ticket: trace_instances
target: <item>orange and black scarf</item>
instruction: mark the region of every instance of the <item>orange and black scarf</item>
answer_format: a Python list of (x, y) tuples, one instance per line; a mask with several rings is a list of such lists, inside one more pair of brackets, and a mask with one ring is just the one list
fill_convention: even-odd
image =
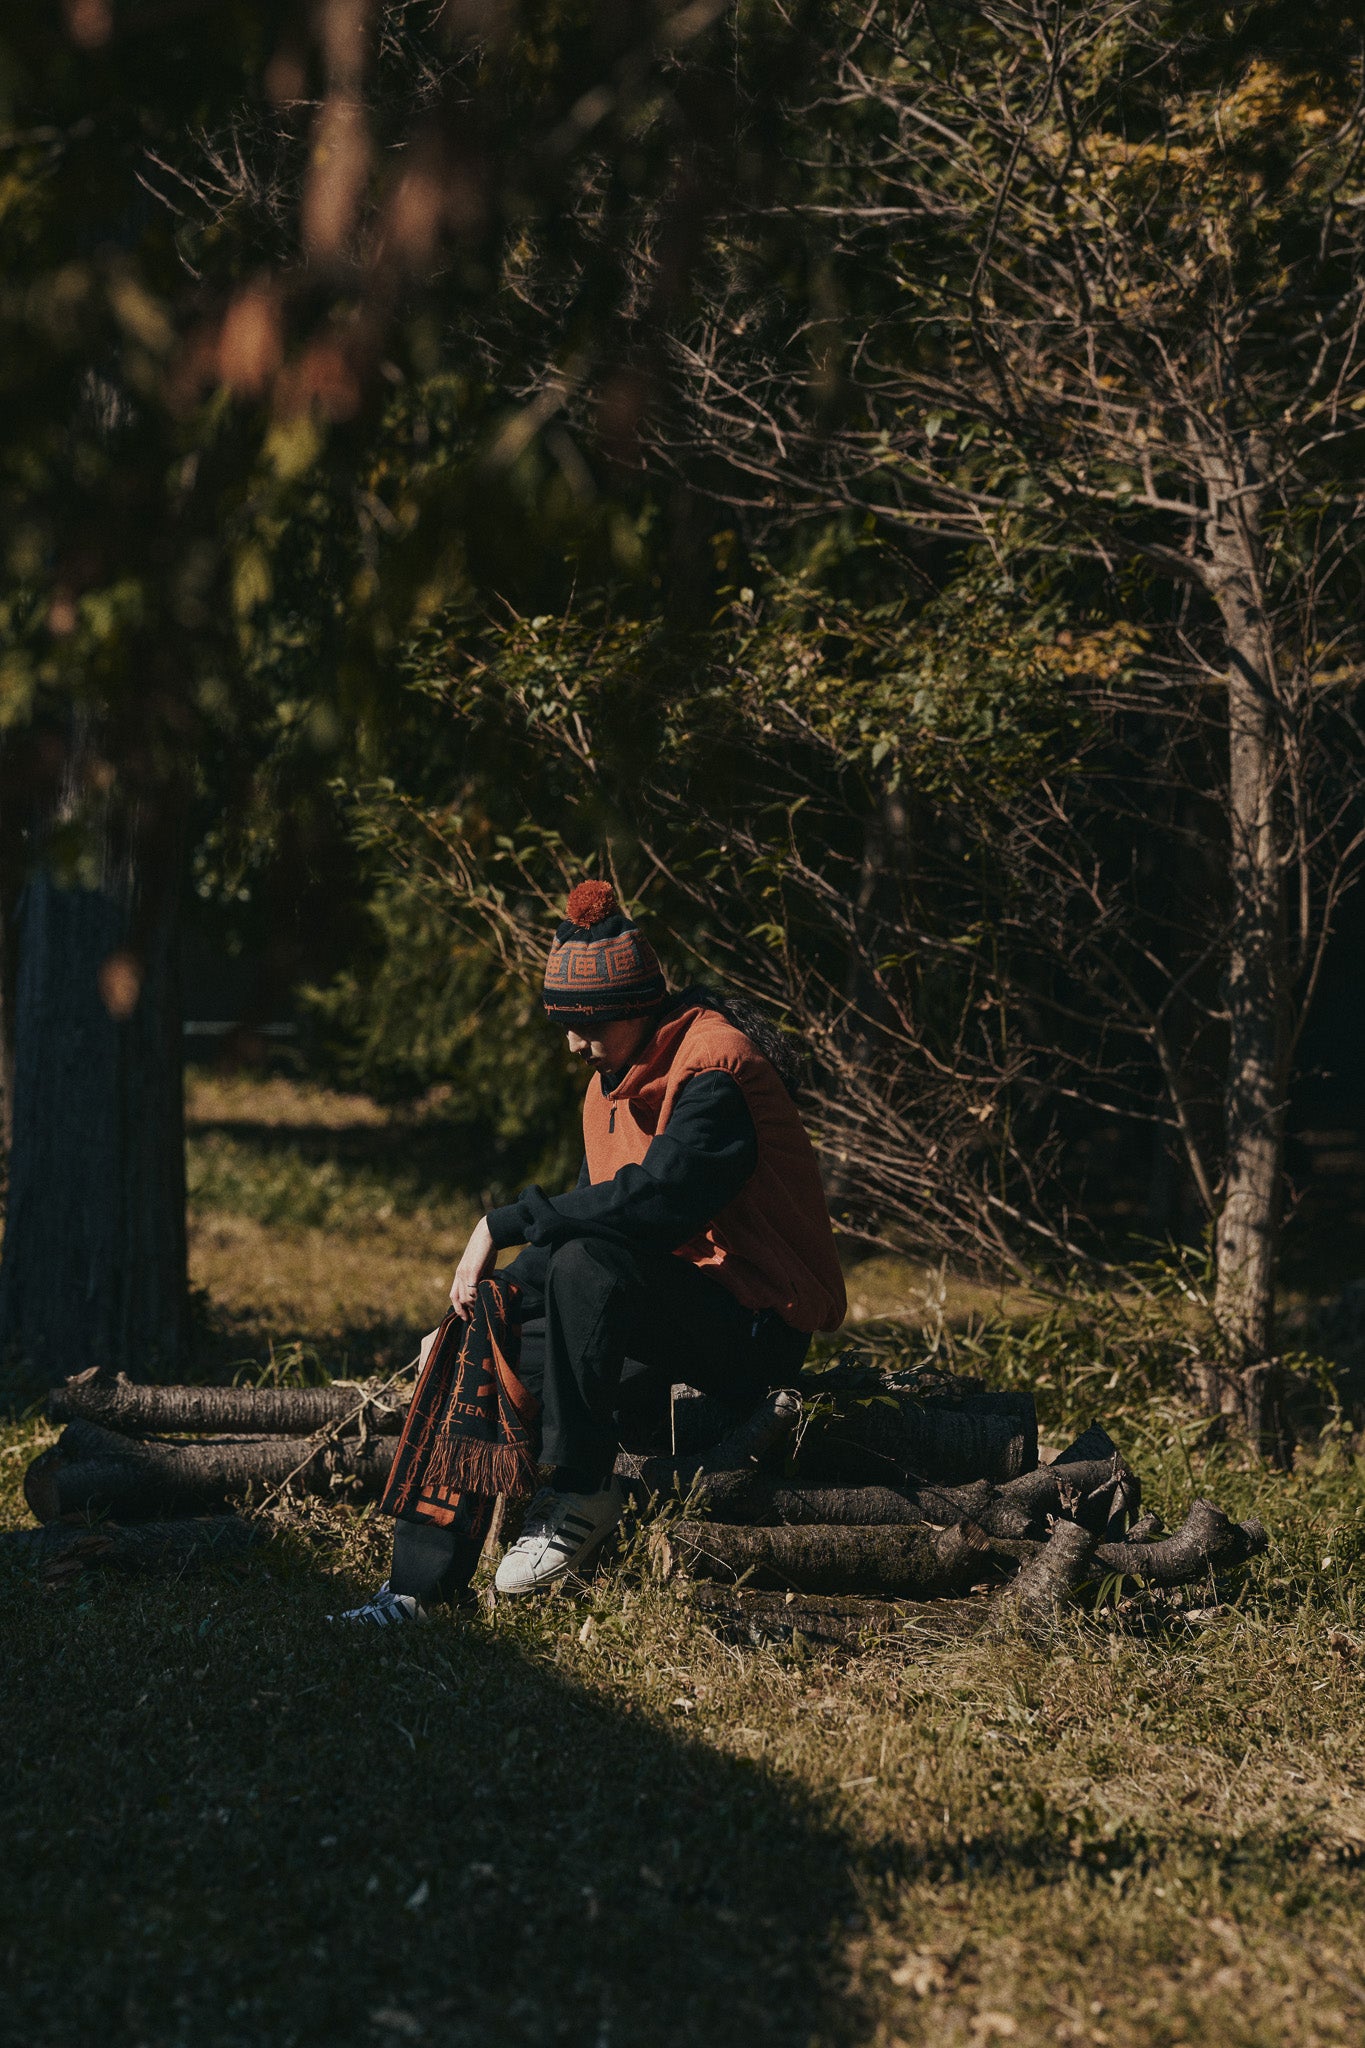
[(408, 1516), (446, 1526), (458, 1521), (474, 1536), (485, 1532), (498, 1494), (518, 1499), (534, 1490), (540, 1404), (517, 1377), (520, 1346), (520, 1294), (516, 1286), (491, 1277), (480, 1284), (473, 1314), (467, 1322), (451, 1309), (443, 1319), (414, 1392), (380, 1506), (383, 1513)]

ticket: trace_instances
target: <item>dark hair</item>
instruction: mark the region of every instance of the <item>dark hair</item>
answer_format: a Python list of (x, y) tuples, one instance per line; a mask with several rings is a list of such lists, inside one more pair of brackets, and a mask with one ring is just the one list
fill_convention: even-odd
[(791, 1097), (798, 1100), (803, 1068), (802, 1059), (790, 1041), (755, 1004), (746, 998), (721, 991), (709, 985), (701, 984), (688, 987), (673, 998), (674, 1003), (707, 1008), (715, 1011), (743, 1035), (775, 1070)]

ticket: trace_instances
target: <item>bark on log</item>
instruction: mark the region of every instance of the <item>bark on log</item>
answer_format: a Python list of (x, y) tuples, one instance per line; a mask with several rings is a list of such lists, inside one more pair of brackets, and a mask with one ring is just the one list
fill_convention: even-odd
[(887, 1601), (855, 1597), (754, 1591), (701, 1583), (691, 1590), (688, 1603), (722, 1634), (741, 1643), (765, 1640), (789, 1641), (798, 1633), (808, 1640), (854, 1650), (870, 1639), (891, 1635), (904, 1621), (904, 1610)]
[(1059, 1521), (1051, 1535), (999, 1597), (1025, 1618), (1038, 1620), (1053, 1617), (1090, 1573), (1096, 1545), (1095, 1535), (1077, 1523)]
[(989, 1553), (979, 1531), (961, 1526), (943, 1530), (883, 1526), (872, 1528), (760, 1528), (684, 1521), (676, 1525), (668, 1538), (675, 1557), (697, 1577), (744, 1581), (758, 1589), (778, 1589), (809, 1593), (864, 1593), (885, 1598), (931, 1598), (966, 1593), (976, 1581), (989, 1575)]
[(1193, 1582), (1210, 1570), (1228, 1570), (1265, 1551), (1269, 1539), (1263, 1525), (1255, 1518), (1237, 1524), (1209, 1501), (1196, 1500), (1178, 1530), (1156, 1541), (1100, 1544), (1095, 1558), (1106, 1570), (1122, 1572), (1153, 1585), (1168, 1586)]
[(397, 1434), (406, 1412), (409, 1390), (376, 1399), (381, 1383), (335, 1382), (328, 1386), (303, 1388), (266, 1388), (144, 1384), (94, 1368), (56, 1385), (48, 1397), (47, 1416), (54, 1422), (88, 1421), (130, 1435), (250, 1433), (305, 1436), (331, 1425), (347, 1422), (347, 1433), (360, 1433), (362, 1419), (368, 1433)]
[(801, 1416), (801, 1398), (791, 1390), (777, 1390), (703, 1453), (680, 1458), (620, 1452), (613, 1468), (632, 1496), (642, 1501), (674, 1495), (685, 1499), (699, 1480), (714, 1474), (734, 1475), (737, 1483), (749, 1483), (760, 1460), (791, 1439)]
[(328, 1495), (344, 1489), (350, 1498), (373, 1495), (382, 1489), (395, 1449), (394, 1439), (350, 1440), (321, 1445), (307, 1438), (263, 1437), (231, 1438), (198, 1443), (155, 1443), (119, 1436), (89, 1422), (73, 1422), (65, 1429), (57, 1445), (34, 1460), (24, 1478), (25, 1499), (37, 1519), (47, 1523), (69, 1513), (111, 1513), (130, 1521), (214, 1507), (253, 1491), (261, 1492), (290, 1480), (301, 1492)]
[(737, 1525), (854, 1527), (952, 1525), (972, 1518), (949, 1503), (941, 1513), (934, 1510), (944, 1506), (946, 1496), (929, 1494), (928, 1499), (883, 1487), (846, 1488), (791, 1486), (760, 1475), (727, 1472), (703, 1476), (689, 1500), (692, 1509)]
[(1000, 1489), (995, 1503), (978, 1519), (990, 1535), (1004, 1537), (1027, 1535), (1043, 1516), (1064, 1513), (1101, 1535), (1113, 1517), (1115, 1495), (1122, 1486), (1124, 1509), (1135, 1513), (1140, 1506), (1140, 1480), (1123, 1463), (1117, 1448), (1101, 1426), (1093, 1424), (1050, 1464), (1023, 1475)]
[[(735, 1524), (866, 1526), (975, 1523), (989, 1536), (1009, 1539), (1037, 1535), (1045, 1518), (1063, 1513), (1090, 1528), (1097, 1535), (1109, 1533), (1139, 1503), (1140, 1485), (1104, 1431), (1093, 1425), (1054, 1462), (996, 1488), (983, 1480), (966, 1487), (844, 1488), (791, 1485), (750, 1470), (741, 1472), (713, 1469), (697, 1477), (691, 1502), (698, 1511)], [(649, 1461), (659, 1474), (658, 1492), (672, 1490), (662, 1480), (667, 1461)], [(723, 1455), (725, 1447), (718, 1444), (710, 1457)]]
[(1134, 1521), (1125, 1538), (1129, 1544), (1144, 1544), (1153, 1542), (1167, 1533), (1161, 1515), (1155, 1511), (1151, 1511)]
[(844, 1396), (838, 1413), (814, 1421), (803, 1442), (800, 1461), (803, 1477), (818, 1483), (849, 1485), (880, 1484), (903, 1487), (920, 1482), (952, 1485), (984, 1478), (997, 1482), (1009, 1481), (1037, 1465), (1037, 1424), (1034, 1400), (1027, 1394), (989, 1391), (965, 1396), (951, 1404), (937, 1396), (918, 1401), (908, 1395), (891, 1393), (858, 1400)]
[(55, 1522), (36, 1529), (7, 1532), (0, 1536), (0, 1560), (12, 1565), (35, 1567), (48, 1582), (71, 1577), (86, 1569), (105, 1568), (128, 1573), (157, 1571), (176, 1575), (214, 1563), (234, 1560), (270, 1540), (265, 1524), (225, 1515), (206, 1518), (151, 1522), (128, 1526), (113, 1523)]

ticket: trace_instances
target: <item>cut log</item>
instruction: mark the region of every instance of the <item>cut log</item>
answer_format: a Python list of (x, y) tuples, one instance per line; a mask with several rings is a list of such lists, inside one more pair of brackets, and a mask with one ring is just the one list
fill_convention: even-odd
[[(761, 1474), (725, 1472), (701, 1476), (689, 1498), (690, 1510), (721, 1520), (749, 1526), (835, 1526), (849, 1527), (951, 1525), (972, 1518), (943, 1496), (929, 1491), (925, 1497), (884, 1487), (843, 1488), (790, 1485)], [(989, 1500), (991, 1490), (983, 1485), (982, 1494)]]
[[(750, 1468), (744, 1471), (710, 1470), (696, 1474), (690, 1500), (694, 1510), (733, 1524), (864, 1526), (976, 1523), (990, 1537), (1012, 1538), (1040, 1535), (1047, 1518), (1059, 1515), (1078, 1520), (1097, 1534), (1120, 1531), (1141, 1496), (1138, 1478), (1124, 1466), (1108, 1436), (1092, 1427), (1072, 1448), (1104, 1455), (1061, 1458), (996, 1488), (984, 1481), (958, 1488), (926, 1486), (837, 1488), (790, 1484)], [(666, 1492), (667, 1461), (642, 1461), (661, 1482), (655, 1490)], [(709, 1458), (723, 1456), (724, 1446), (719, 1444)]]
[(1061, 1451), (1053, 1462), (1055, 1468), (1074, 1464), (1099, 1462), (1118, 1455), (1116, 1446), (1102, 1425), (1092, 1421), (1081, 1434)]
[(1138, 1578), (1151, 1585), (1168, 1586), (1193, 1582), (1212, 1570), (1229, 1570), (1264, 1552), (1269, 1542), (1265, 1527), (1255, 1518), (1237, 1524), (1209, 1501), (1196, 1500), (1178, 1530), (1157, 1540), (1101, 1544), (1095, 1558), (1104, 1568)]
[(904, 1620), (904, 1609), (889, 1602), (868, 1598), (755, 1591), (705, 1583), (692, 1587), (688, 1604), (722, 1635), (737, 1642), (790, 1641), (797, 1633), (809, 1641), (853, 1649), (896, 1632)]
[(1058, 1522), (1051, 1535), (999, 1597), (1027, 1619), (1040, 1620), (1052, 1617), (1090, 1574), (1097, 1541), (1093, 1533), (1076, 1522)]
[(801, 1417), (801, 1398), (792, 1390), (776, 1390), (705, 1451), (680, 1458), (641, 1455), (625, 1451), (619, 1453), (613, 1469), (635, 1499), (687, 1497), (699, 1480), (712, 1474), (733, 1475), (737, 1486), (749, 1483), (761, 1460), (789, 1442)]
[(0, 1533), (0, 1560), (13, 1565), (35, 1567), (48, 1582), (68, 1577), (88, 1569), (105, 1568), (127, 1573), (160, 1572), (176, 1576), (207, 1565), (235, 1560), (270, 1540), (265, 1523), (224, 1515), (205, 1518), (153, 1522), (127, 1526), (113, 1523), (53, 1522), (37, 1529)]
[(290, 1482), (301, 1492), (354, 1498), (375, 1496), (382, 1489), (396, 1447), (392, 1438), (342, 1440), (320, 1445), (310, 1438), (262, 1437), (229, 1438), (193, 1443), (161, 1443), (122, 1437), (89, 1422), (72, 1422), (52, 1449), (41, 1454), (29, 1467), (24, 1480), (25, 1499), (36, 1518), (47, 1523), (67, 1514), (102, 1513), (133, 1521), (209, 1508)]
[(48, 1397), (47, 1416), (55, 1422), (89, 1421), (114, 1431), (135, 1435), (251, 1433), (305, 1436), (329, 1426), (344, 1424), (348, 1433), (371, 1433), (396, 1434), (401, 1428), (411, 1390), (382, 1392), (383, 1382), (334, 1382), (326, 1387), (268, 1388), (144, 1384), (92, 1369), (56, 1385)]
[(979, 1518), (989, 1534), (1002, 1537), (1027, 1535), (1044, 1516), (1062, 1514), (1091, 1528), (1096, 1535), (1103, 1533), (1114, 1515), (1116, 1494), (1122, 1489), (1124, 1512), (1136, 1512), (1140, 1505), (1140, 1481), (1123, 1463), (1117, 1448), (1102, 1428), (1093, 1424), (1052, 1463), (1023, 1474), (999, 1489), (994, 1505)]
[(800, 1459), (802, 1477), (816, 1483), (848, 1485), (884, 1484), (899, 1488), (919, 1481), (952, 1486), (983, 1478), (999, 1483), (1010, 1480), (1037, 1465), (1037, 1419), (1033, 1397), (1020, 1392), (981, 1392), (950, 1399), (936, 1395), (922, 1400), (893, 1391), (855, 1399), (835, 1391), (836, 1413), (815, 1415), (803, 1441)]
[(880, 1597), (926, 1599), (967, 1592), (975, 1582), (990, 1575), (991, 1562), (981, 1533), (963, 1525), (944, 1530), (882, 1526), (871, 1528), (762, 1528), (683, 1521), (668, 1534), (673, 1554), (695, 1577), (741, 1580), (757, 1588), (828, 1594), (864, 1593)]
[(1126, 1541), (1132, 1544), (1153, 1542), (1167, 1533), (1161, 1515), (1155, 1511), (1150, 1511), (1136, 1519), (1128, 1531)]
[(747, 1418), (749, 1410), (743, 1403), (734, 1403), (706, 1393), (683, 1383), (671, 1387), (670, 1418), (673, 1457), (698, 1456), (727, 1435)]

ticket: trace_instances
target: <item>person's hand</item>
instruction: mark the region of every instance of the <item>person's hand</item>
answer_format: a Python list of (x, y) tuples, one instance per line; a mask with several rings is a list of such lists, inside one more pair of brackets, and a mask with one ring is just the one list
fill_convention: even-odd
[(472, 1233), (458, 1266), (450, 1291), (451, 1302), (458, 1314), (467, 1319), (473, 1311), (478, 1285), (493, 1269), (497, 1255), (486, 1220), (482, 1217)]

